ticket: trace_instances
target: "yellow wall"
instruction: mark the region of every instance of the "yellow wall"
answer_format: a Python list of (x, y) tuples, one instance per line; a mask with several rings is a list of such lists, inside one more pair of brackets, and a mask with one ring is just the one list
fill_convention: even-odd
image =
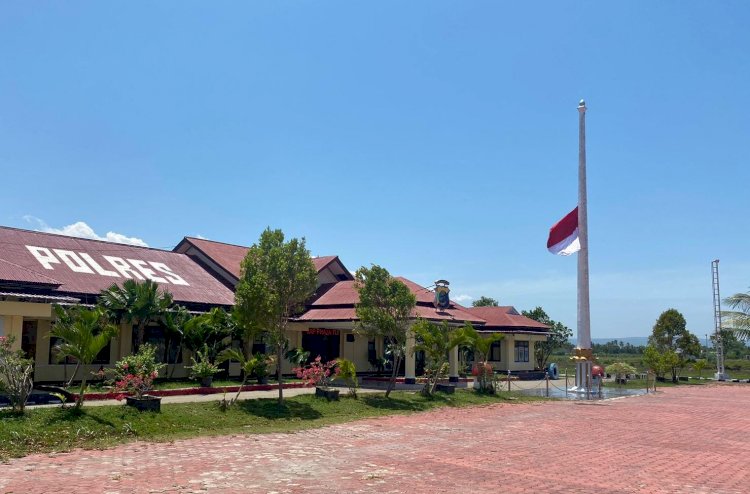
[[(490, 362), (494, 369), (498, 371), (531, 371), (535, 369), (534, 348), (535, 343), (541, 341), (545, 341), (546, 336), (519, 334), (505, 334), (502, 340), (502, 360), (498, 362)], [(515, 362), (515, 341), (529, 341), (529, 362)]]

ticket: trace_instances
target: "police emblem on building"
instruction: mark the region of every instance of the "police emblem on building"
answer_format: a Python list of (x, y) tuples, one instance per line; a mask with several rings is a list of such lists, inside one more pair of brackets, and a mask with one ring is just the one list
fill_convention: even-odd
[(445, 280), (439, 280), (435, 282), (435, 293), (434, 304), (437, 309), (445, 309), (449, 308), (450, 304), (449, 292), (450, 292), (449, 286), (449, 282)]

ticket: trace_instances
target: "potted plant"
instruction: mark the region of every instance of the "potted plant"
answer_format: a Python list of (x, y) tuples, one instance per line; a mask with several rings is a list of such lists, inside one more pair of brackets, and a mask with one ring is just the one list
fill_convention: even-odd
[(338, 375), (345, 383), (349, 389), (349, 394), (352, 398), (357, 399), (357, 392), (359, 385), (358, 379), (356, 373), (356, 367), (353, 361), (341, 358), (342, 359), (338, 359), (338, 365), (336, 369), (339, 369)]
[(119, 394), (118, 399), (126, 398), (126, 405), (131, 406), (141, 411), (160, 411), (160, 397), (152, 396), (147, 394), (153, 387), (153, 382), (158, 376), (159, 370), (165, 366), (156, 362), (155, 353), (157, 348), (148, 344), (143, 344), (136, 354), (126, 356), (115, 364), (115, 368), (110, 371), (113, 375), (115, 393)]
[(333, 360), (323, 364), (319, 355), (311, 363), (304, 367), (298, 367), (293, 369), (297, 376), (308, 384), (316, 386), (316, 396), (325, 398), (330, 401), (339, 399), (339, 390), (330, 387), (333, 380), (340, 372), (337, 361)]
[(627, 379), (628, 375), (636, 374), (636, 369), (632, 366), (626, 363), (622, 362), (618, 362), (611, 364), (606, 367), (606, 372), (615, 376), (615, 384), (627, 384)]
[(201, 387), (211, 387), (212, 385), (213, 376), (220, 371), (219, 367), (211, 362), (207, 354), (207, 348), (204, 348), (204, 351), (197, 351), (197, 361), (193, 356), (191, 358), (193, 365), (189, 367), (191, 370), (190, 378), (199, 380)]
[(275, 364), (275, 356), (258, 353), (260, 354), (255, 354), (249, 362), (250, 373), (257, 379), (257, 383), (262, 385), (264, 384), (268, 384), (269, 369)]

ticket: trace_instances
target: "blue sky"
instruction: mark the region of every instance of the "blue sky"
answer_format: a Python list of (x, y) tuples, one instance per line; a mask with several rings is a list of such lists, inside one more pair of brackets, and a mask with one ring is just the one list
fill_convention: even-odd
[(374, 262), (425, 285), (441, 277), (451, 281), (452, 295), (465, 302), (485, 294), (521, 309), (542, 305), (551, 316), (575, 328), (575, 258), (554, 257), (544, 249), (549, 227), (577, 204), (577, 100), (587, 100), (592, 337), (646, 336), (660, 312), (672, 306), (682, 311), (695, 334), (703, 335), (712, 328), (710, 260), (720, 257), (723, 294), (745, 291), (750, 285), (748, 210), (750, 107), (750, 5), (746, 2), (441, 2), (179, 2), (148, 3), (78, 2), (59, 3), (5, 2), (0, 10), (0, 157), (2, 204), (0, 224), (28, 228), (60, 228), (82, 221), (103, 237), (108, 232), (139, 238), (152, 246), (172, 248), (185, 234), (248, 245), (269, 225), (294, 236), (305, 236), (314, 255), (338, 254), (351, 270)]

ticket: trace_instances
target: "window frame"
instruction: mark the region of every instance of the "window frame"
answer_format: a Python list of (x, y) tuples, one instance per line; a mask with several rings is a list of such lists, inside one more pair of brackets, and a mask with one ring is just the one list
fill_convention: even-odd
[(525, 363), (529, 362), (529, 354), (530, 346), (528, 340), (524, 340), (520, 341), (514, 341), (514, 357), (516, 363)]

